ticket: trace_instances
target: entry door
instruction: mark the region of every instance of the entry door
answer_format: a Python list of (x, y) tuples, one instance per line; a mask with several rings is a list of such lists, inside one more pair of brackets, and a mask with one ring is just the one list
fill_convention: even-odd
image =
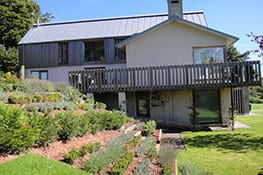
[(199, 90), (201, 91), (196, 91), (194, 92), (194, 96), (195, 100), (194, 101), (195, 109), (197, 112), (198, 113), (197, 120), (199, 124), (208, 124), (219, 123), (221, 122), (220, 115), (220, 95), (219, 90)]
[(139, 117), (145, 117), (150, 118), (150, 101), (149, 92), (140, 92), (136, 93), (137, 115)]

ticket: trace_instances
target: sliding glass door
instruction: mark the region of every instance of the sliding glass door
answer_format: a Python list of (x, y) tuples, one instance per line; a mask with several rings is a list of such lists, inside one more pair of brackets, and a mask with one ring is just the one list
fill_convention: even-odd
[(198, 90), (194, 92), (194, 101), (195, 109), (197, 112), (198, 113), (197, 120), (199, 124), (206, 124), (219, 123), (221, 122), (220, 117), (220, 95), (219, 90)]

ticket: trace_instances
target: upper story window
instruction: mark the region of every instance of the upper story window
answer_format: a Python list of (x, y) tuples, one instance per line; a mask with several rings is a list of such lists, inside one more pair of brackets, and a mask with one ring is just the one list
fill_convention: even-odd
[(68, 64), (68, 43), (60, 43), (59, 46), (59, 57), (58, 64), (60, 65), (64, 65)]
[(48, 71), (31, 71), (31, 76), (36, 79), (43, 80), (48, 80)]
[(125, 40), (126, 39), (116, 39), (114, 40), (115, 42), (115, 60), (117, 61), (121, 61), (126, 60), (126, 50), (118, 49), (120, 48), (116, 47), (117, 44)]
[(105, 60), (104, 47), (104, 40), (100, 40), (102, 41), (93, 41), (85, 42), (85, 62), (92, 62), (103, 61)]
[(223, 63), (225, 59), (225, 55), (224, 48), (222, 47), (211, 47), (209, 48), (194, 48), (194, 63), (197, 64), (201, 64), (218, 63)]

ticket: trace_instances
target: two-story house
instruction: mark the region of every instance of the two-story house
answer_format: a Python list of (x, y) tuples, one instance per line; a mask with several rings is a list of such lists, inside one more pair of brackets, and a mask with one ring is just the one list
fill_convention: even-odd
[(191, 115), (196, 111), (197, 124), (202, 125), (209, 125), (214, 124), (228, 126), (231, 114), (232, 98), (232, 88), (255, 85), (260, 85), (260, 67), (259, 62), (228, 63), (226, 59), (226, 49), (237, 41), (236, 37), (208, 27), (204, 12), (183, 12), (183, 0), (168, 0), (169, 14), (162, 14), (112, 18), (77, 21), (37, 24), (32, 27), (19, 43), (20, 59), (20, 65), (24, 67), (26, 78), (33, 77), (54, 82), (62, 82), (69, 83), (82, 92), (91, 95), (96, 100), (106, 103), (110, 109), (119, 109), (121, 105), (130, 116), (156, 120), (158, 123), (172, 126), (191, 127)]

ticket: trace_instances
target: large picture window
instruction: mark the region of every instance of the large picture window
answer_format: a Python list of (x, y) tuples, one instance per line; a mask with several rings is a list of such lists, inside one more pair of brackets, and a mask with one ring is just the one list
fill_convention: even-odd
[(218, 63), (223, 63), (224, 61), (224, 48), (222, 47), (213, 47), (209, 48), (194, 48), (194, 63), (197, 64), (201, 64)]
[(34, 79), (44, 80), (48, 80), (48, 71), (31, 71), (31, 77), (36, 78)]
[(102, 40), (100, 41), (90, 41), (85, 43), (85, 62), (94, 62), (103, 61), (105, 60), (104, 47), (104, 41)]
[(59, 62), (58, 60), (59, 65), (67, 65), (68, 63), (68, 43), (60, 43), (59, 46)]
[(203, 124), (216, 123), (220, 123), (220, 99), (219, 94), (220, 96), (219, 90), (196, 90), (194, 93), (194, 103), (195, 109), (198, 114), (197, 119), (198, 123)]

